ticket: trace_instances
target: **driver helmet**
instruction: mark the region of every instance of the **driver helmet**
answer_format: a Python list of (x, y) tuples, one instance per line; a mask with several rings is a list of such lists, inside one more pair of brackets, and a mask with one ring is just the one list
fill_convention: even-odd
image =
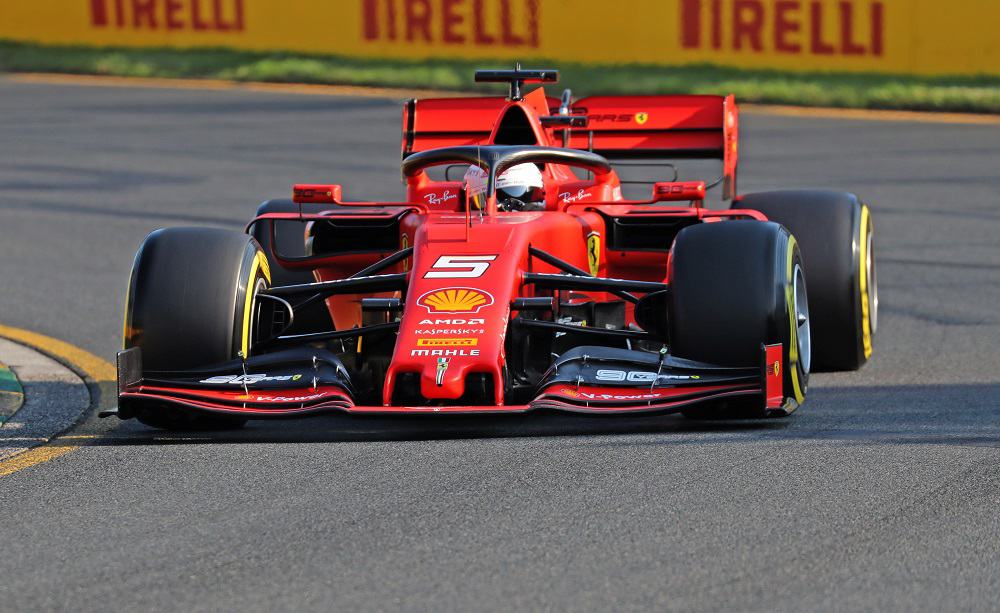
[[(511, 167), (498, 176), (496, 182), (496, 192), (498, 208), (504, 211), (544, 210), (545, 197), (542, 173), (534, 163), (524, 163)], [(481, 209), (485, 208), (485, 196), (487, 188), (487, 173), (480, 167), (471, 165), (464, 176), (465, 187), (470, 201), (475, 208)]]

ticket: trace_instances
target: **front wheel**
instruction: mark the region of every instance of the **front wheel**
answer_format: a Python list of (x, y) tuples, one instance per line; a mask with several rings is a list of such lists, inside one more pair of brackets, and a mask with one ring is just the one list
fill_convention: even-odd
[[(750, 367), (761, 365), (761, 346), (781, 343), (783, 350), (783, 414), (789, 414), (805, 400), (811, 366), (812, 351), (809, 306), (805, 274), (796, 240), (785, 228), (775, 223), (752, 221), (722, 221), (691, 226), (678, 233), (672, 249), (667, 320), (671, 353), (676, 356), (723, 366)], [(737, 407), (737, 416), (760, 417), (765, 415), (762, 401)], [(690, 416), (703, 417), (708, 415), (733, 416), (710, 408), (685, 413)]]
[[(136, 255), (127, 296), (123, 348), (140, 347), (144, 371), (180, 371), (197, 369), (251, 354), (256, 333), (257, 292), (270, 286), (270, 273), (267, 261), (256, 240), (242, 233), (212, 228), (170, 228), (155, 231), (145, 238)], [(244, 419), (194, 414), (168, 405), (137, 406), (135, 415), (143, 424), (162, 429), (225, 429), (242, 426)]]

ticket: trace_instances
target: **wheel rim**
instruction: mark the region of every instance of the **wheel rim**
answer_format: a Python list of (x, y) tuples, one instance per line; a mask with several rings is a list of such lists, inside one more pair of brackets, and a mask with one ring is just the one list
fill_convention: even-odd
[(866, 263), (868, 282), (869, 315), (871, 332), (874, 336), (877, 326), (878, 300), (878, 289), (875, 259), (873, 251), (873, 232), (870, 227), (867, 236)]
[(797, 326), (797, 346), (799, 358), (799, 362), (804, 373), (809, 373), (811, 364), (811, 340), (809, 310), (804, 275), (800, 265), (796, 264), (794, 269), (793, 280), (793, 294), (795, 319)]

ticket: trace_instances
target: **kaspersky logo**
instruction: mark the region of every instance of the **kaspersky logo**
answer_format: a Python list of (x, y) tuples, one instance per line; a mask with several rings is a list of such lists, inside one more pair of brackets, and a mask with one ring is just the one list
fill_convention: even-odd
[(481, 308), (492, 305), (494, 301), (493, 297), (487, 292), (470, 288), (452, 287), (427, 292), (418, 298), (417, 304), (426, 308), (431, 313), (477, 313)]

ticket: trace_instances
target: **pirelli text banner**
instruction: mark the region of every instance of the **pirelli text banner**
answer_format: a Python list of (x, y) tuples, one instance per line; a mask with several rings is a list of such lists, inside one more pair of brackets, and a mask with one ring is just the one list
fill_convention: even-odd
[(41, 43), (116, 46), (228, 47), (233, 49), (291, 51), (383, 58), (474, 58), (531, 61), (534, 57), (574, 62), (676, 64), (709, 63), (741, 67), (920, 74), (1000, 74), (1000, 39), (994, 28), (1000, 21), (1000, 0), (675, 0), (627, 0), (615, 3), (604, 0), (44, 0), (0, 0), (0, 38)]

